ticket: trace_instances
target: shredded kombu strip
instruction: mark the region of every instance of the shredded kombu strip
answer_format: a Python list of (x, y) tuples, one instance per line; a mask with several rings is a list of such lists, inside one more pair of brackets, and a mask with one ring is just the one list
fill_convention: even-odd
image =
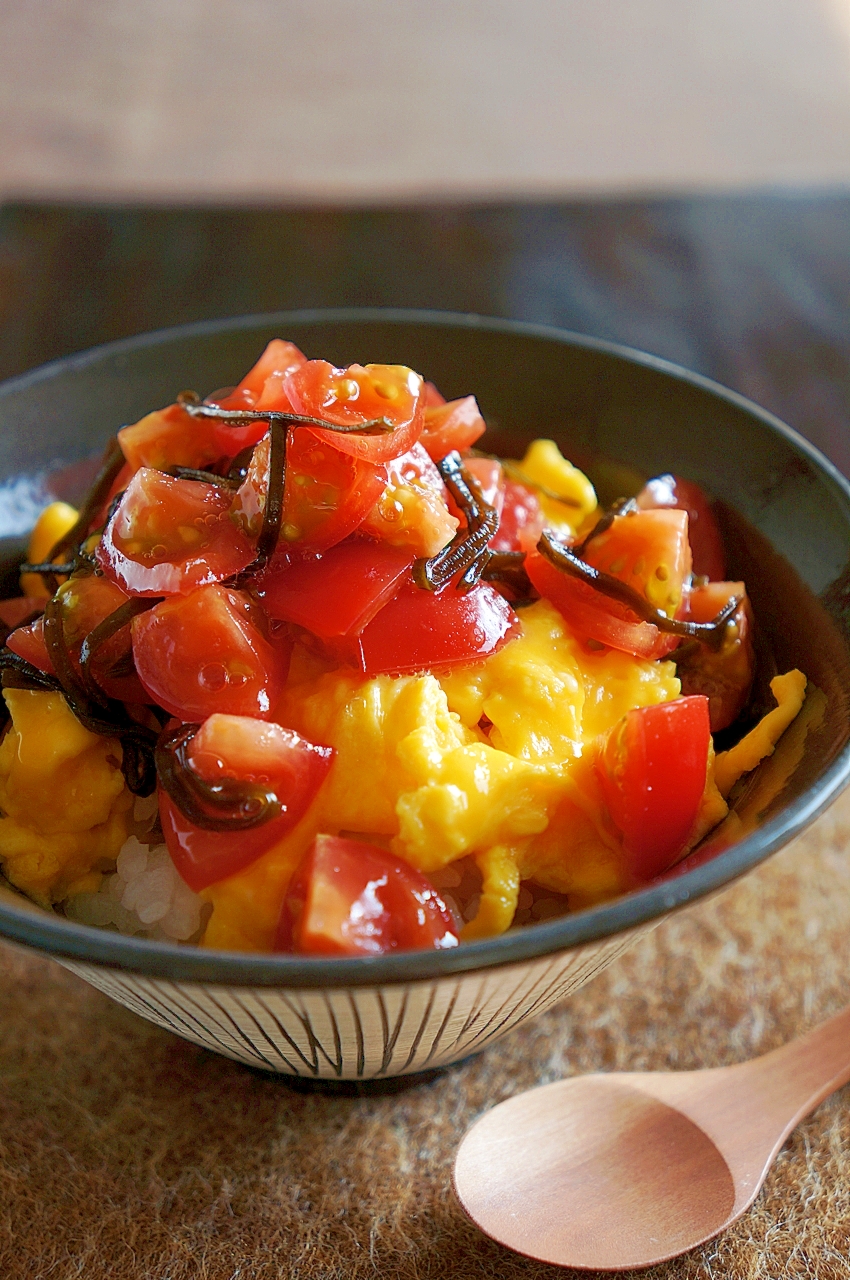
[(258, 783), (248, 783), (226, 778), (217, 783), (210, 783), (200, 777), (192, 767), (188, 757), (192, 742), (201, 724), (183, 724), (163, 731), (156, 746), (155, 761), (160, 783), (176, 806), (194, 825), (210, 831), (231, 833), (250, 830), (280, 816), (281, 805), (277, 795), (273, 790)]
[(641, 620), (655, 625), (659, 630), (685, 638), (698, 640), (714, 651), (718, 651), (723, 645), (727, 626), (742, 601), (734, 596), (710, 623), (696, 623), (667, 617), (663, 612), (655, 608), (636, 590), (613, 576), (590, 565), (576, 554), (576, 550), (559, 542), (549, 533), (544, 530), (536, 548), (558, 569), (624, 605)]
[(101, 468), (81, 508), (74, 524), (52, 548), (44, 565), (36, 567), (31, 571), (41, 572), (46, 589), (53, 595), (58, 588), (57, 572), (68, 570), (68, 565), (53, 567), (52, 562), (72, 548), (74, 552), (71, 570), (81, 567), (95, 567), (82, 550), (82, 546), (94, 518), (103, 506), (116, 479), (125, 464), (125, 459), (118, 440), (115, 436), (107, 446)]
[(497, 510), (485, 500), (478, 482), (464, 466), (459, 453), (451, 451), (437, 465), (446, 487), (466, 518), (466, 527), (458, 531), (450, 543), (434, 556), (415, 560), (412, 570), (414, 582), (422, 589), (433, 592), (442, 588), (458, 575), (457, 590), (462, 593), (470, 591), (478, 582), (490, 563), (493, 553), (488, 550), (488, 543), (497, 531), (499, 520)]
[(341, 434), (376, 435), (391, 433), (396, 426), (385, 417), (352, 424), (340, 424), (290, 411), (274, 410), (230, 410), (201, 400), (196, 392), (190, 390), (178, 393), (177, 402), (191, 417), (210, 417), (231, 425), (242, 425), (252, 422), (269, 422), (278, 421), (290, 427), (304, 426), (326, 430)]
[(123, 703), (107, 697), (99, 688), (94, 698), (88, 684), (77, 670), (65, 638), (61, 601), (54, 598), (46, 603), (44, 614), (44, 638), (46, 647), (57, 677), (58, 685), (73, 713), (83, 726), (99, 736), (116, 736), (122, 743), (122, 768), (128, 787), (134, 794), (148, 795), (155, 789), (156, 777), (153, 754), (157, 736), (155, 731), (132, 718)]
[[(232, 586), (243, 587), (261, 574), (270, 560), (278, 541), (283, 517), (286, 470), (286, 448), (288, 429), (300, 427), (319, 428), (341, 434), (375, 435), (388, 433), (395, 429), (393, 424), (385, 418), (369, 420), (362, 423), (343, 425), (312, 417), (283, 411), (228, 410), (201, 400), (195, 391), (184, 391), (178, 395), (177, 402), (190, 416), (212, 418), (235, 426), (253, 422), (269, 422), (270, 449), (268, 485), (261, 529), (258, 540), (255, 559), (230, 581)], [(247, 470), (246, 457), (250, 463), (250, 454), (245, 450), (233, 461), (227, 479), (218, 483), (241, 482)]]
[[(79, 658), (79, 663), (82, 680), (92, 700), (104, 707), (109, 705), (110, 700), (97, 683), (91, 671), (91, 662), (98, 649), (109, 639), (130, 623), (132, 619), (149, 610), (161, 602), (165, 597), (135, 597), (125, 602), (99, 623), (83, 640)], [(129, 669), (122, 674), (129, 674)]]
[(240, 587), (250, 582), (263, 571), (277, 546), (283, 517), (285, 493), (287, 428), (280, 420), (270, 421), (269, 434), (270, 442), (268, 484), (262, 524), (256, 547), (255, 559), (235, 577), (234, 584)]
[(638, 509), (635, 499), (617, 499), (592, 528), (582, 541), (571, 548), (573, 555), (583, 559), (587, 548), (593, 540), (608, 530), (619, 516), (625, 516)]

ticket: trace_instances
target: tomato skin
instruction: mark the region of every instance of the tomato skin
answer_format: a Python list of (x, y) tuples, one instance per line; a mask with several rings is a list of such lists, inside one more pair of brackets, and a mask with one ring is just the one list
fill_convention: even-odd
[(187, 594), (199, 586), (221, 580), (245, 568), (255, 556), (252, 544), (230, 518), (231, 496), (227, 490), (195, 481), (177, 479), (144, 467), (135, 474), (107, 526), (95, 554), (99, 566), (112, 581), (132, 595), (149, 596)]
[(423, 390), (423, 404), (426, 409), (440, 406), (446, 403), (445, 398), (433, 382), (426, 381)]
[(697, 484), (671, 475), (663, 475), (650, 480), (638, 496), (637, 504), (642, 509), (673, 507), (685, 510), (688, 514), (688, 536), (692, 551), (694, 574), (707, 577), (712, 581), (720, 581), (726, 578), (725, 551), (721, 534), (709, 500)]
[(708, 700), (700, 695), (632, 710), (612, 729), (595, 763), (610, 816), (621, 833), (630, 872), (637, 884), (645, 883), (671, 866), (685, 846), (695, 822), (705, 787), (710, 736)]
[[(386, 468), (329, 448), (317, 440), (311, 431), (301, 428), (289, 431), (284, 492), (284, 514), (276, 555), (283, 564), (292, 558), (327, 550), (354, 532), (388, 485)], [(236, 496), (233, 509), (239, 523), (254, 537), (259, 535), (268, 487), (270, 445), (267, 437), (256, 447), (246, 478)]]
[(257, 609), (245, 593), (216, 584), (200, 587), (189, 595), (171, 597), (134, 619), (132, 626), (133, 654), (138, 675), (151, 699), (181, 721), (202, 720), (216, 712), (268, 720), (284, 687), (288, 671), (291, 644), (285, 636), (273, 644), (263, 635)]
[(703, 645), (685, 648), (677, 660), (677, 673), (680, 677), (683, 694), (707, 696), (709, 704), (711, 729), (713, 733), (730, 726), (742, 712), (747, 701), (755, 672), (755, 653), (753, 639), (753, 615), (744, 582), (710, 582), (689, 592), (688, 617), (695, 622), (710, 622), (735, 595), (741, 600), (720, 651), (715, 653)]
[(413, 554), (405, 549), (369, 540), (351, 539), (338, 544), (315, 559), (297, 561), (282, 570), (265, 574), (258, 595), (269, 617), (294, 623), (325, 639), (359, 633), (398, 590), (413, 561)]
[[(61, 607), (62, 625), (66, 644), (73, 662), (78, 667), (83, 642), (86, 636), (111, 614), (129, 600), (129, 596), (104, 576), (91, 575), (70, 578), (60, 586), (55, 599)], [(126, 702), (144, 703), (148, 701), (147, 693), (132, 670), (125, 674), (115, 674), (113, 667), (130, 657), (130, 623), (105, 641), (91, 657), (88, 667), (90, 676), (107, 696)], [(39, 617), (29, 626), (19, 628), (9, 636), (7, 643), (10, 649), (48, 674), (56, 674), (44, 641), (43, 618)]]
[(189, 751), (189, 764), (209, 784), (229, 779), (266, 782), (276, 794), (284, 810), (279, 817), (252, 829), (239, 832), (212, 832), (196, 826), (184, 816), (161, 786), (159, 792), (160, 817), (168, 850), (182, 879), (196, 892), (230, 876), (254, 862), (297, 825), (317, 793), (332, 763), (333, 749), (311, 743), (284, 727), (244, 717), (214, 714), (199, 728)]
[(326, 361), (310, 360), (284, 381), (283, 390), (297, 413), (319, 418), (345, 426), (383, 418), (393, 423), (393, 431), (371, 436), (342, 434), (311, 428), (315, 437), (336, 450), (375, 463), (385, 462), (409, 451), (418, 440), (423, 431), (422, 378), (405, 366), (371, 364), (364, 367), (356, 364), (344, 369), (336, 369)]
[(46, 647), (43, 628), (43, 617), (39, 617), (29, 624), (17, 628), (8, 635), (5, 647), (46, 674), (55, 676), (56, 673)]
[(44, 597), (23, 595), (0, 601), (0, 623), (8, 628), (18, 628), (26, 618), (43, 610), (45, 602)]
[(424, 412), (424, 427), (421, 438), (421, 443), (434, 461), (439, 461), (454, 449), (460, 452), (470, 449), (485, 432), (486, 426), (474, 395), (435, 406), (426, 406)]
[[(463, 458), (464, 468), (477, 482), (485, 501), (496, 509), (497, 514), (501, 515), (504, 499), (504, 488), (501, 463), (496, 458), (482, 457)], [(493, 539), (489, 545), (493, 546)]]
[(420, 442), (409, 451), (385, 464), (388, 482), (382, 494), (359, 526), (361, 533), (397, 546), (409, 548), (415, 555), (427, 557), (436, 554), (451, 541), (458, 527), (458, 518), (451, 512), (449, 495), (439, 471)]
[[(306, 362), (306, 357), (294, 344), (280, 339), (273, 339), (268, 344), (257, 362), (237, 386), (226, 395), (209, 397), (209, 402), (229, 410), (291, 410), (291, 405), (282, 388), (284, 380)], [(243, 425), (231, 426), (221, 422), (214, 423), (213, 430), (217, 444), (224, 456), (233, 457), (244, 448), (260, 441), (268, 429), (268, 422), (254, 421)]]
[(679, 643), (678, 637), (666, 634), (653, 624), (641, 621), (627, 608), (558, 569), (535, 549), (526, 555), (525, 568), (535, 589), (558, 609), (575, 632), (585, 638), (639, 657), (653, 660), (667, 656)]
[(176, 403), (162, 409), (148, 414), (135, 424), (121, 429), (118, 433), (118, 441), (132, 473), (144, 467), (164, 470), (175, 467), (204, 469), (228, 454), (216, 438), (216, 433), (211, 420), (193, 417)]
[(495, 551), (533, 551), (544, 526), (544, 518), (537, 495), (525, 485), (504, 477), (501, 484), (501, 501), (499, 527), (489, 545)]
[(584, 553), (586, 563), (609, 574), (637, 590), (653, 607), (663, 610), (669, 618), (677, 615), (690, 577), (692, 564), (688, 533), (688, 516), (684, 510), (666, 508), (632, 512), (616, 518), (609, 529), (592, 539)]
[(436, 593), (426, 592), (408, 581), (389, 603), (384, 606), (358, 636), (346, 638), (331, 652), (369, 675), (406, 673), (467, 663), (495, 652), (519, 633), (519, 620), (507, 601), (487, 584), (480, 584), (463, 596), (451, 584)]
[(337, 836), (317, 835), (292, 880), (285, 897), (274, 949), (311, 954), (340, 955), (377, 955), (398, 950), (441, 949), (458, 945), (458, 933), (450, 912), (428, 880), (408, 864), (377, 846)]

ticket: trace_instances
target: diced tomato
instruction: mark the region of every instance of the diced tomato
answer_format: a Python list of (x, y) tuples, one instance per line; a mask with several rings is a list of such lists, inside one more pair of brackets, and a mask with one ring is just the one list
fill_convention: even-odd
[(525, 568), (535, 589), (558, 609), (575, 632), (586, 639), (647, 659), (658, 659), (670, 653), (679, 642), (678, 638), (662, 632), (653, 624), (641, 621), (627, 608), (560, 570), (534, 549), (526, 555)]
[(424, 408), (424, 425), (421, 442), (431, 457), (437, 462), (453, 450), (460, 452), (470, 449), (486, 430), (486, 425), (473, 395), (460, 399)]
[(22, 595), (9, 598), (0, 602), (0, 623), (9, 628), (19, 627), (22, 622), (31, 615), (42, 611), (45, 603), (44, 597)]
[[(280, 339), (273, 339), (266, 347), (260, 358), (235, 389), (226, 394), (209, 396), (208, 401), (228, 410), (291, 410), (291, 405), (282, 388), (284, 380), (306, 362), (306, 356), (293, 344)], [(216, 441), (223, 456), (233, 457), (244, 448), (260, 441), (268, 429), (268, 422), (258, 421), (232, 426), (220, 421), (212, 425)]]
[(118, 433), (119, 444), (132, 472), (144, 467), (166, 470), (175, 467), (206, 468), (227, 454), (227, 450), (221, 447), (211, 420), (193, 417), (176, 403), (148, 414), (135, 424), (121, 429)]
[(209, 831), (190, 822), (160, 785), (159, 794), (160, 816), (166, 843), (177, 870), (190, 888), (197, 892), (251, 864), (299, 823), (323, 782), (333, 759), (333, 749), (312, 743), (280, 725), (242, 717), (214, 713), (198, 730), (188, 754), (188, 763), (202, 780), (213, 785), (227, 782), (258, 783), (274, 792), (282, 809), (280, 816), (251, 829), (235, 832)]
[(446, 404), (445, 398), (433, 382), (426, 381), (423, 390), (423, 404), (426, 409)]
[[(609, 529), (592, 540), (583, 555), (587, 563), (632, 587), (654, 607), (672, 618), (678, 613), (690, 574), (691, 558), (687, 535), (688, 514), (676, 509), (659, 509), (634, 512), (616, 518)], [(678, 645), (678, 638), (660, 631), (653, 623), (643, 622), (626, 606), (556, 568), (537, 551), (528, 553), (525, 566), (534, 587), (554, 604), (581, 636), (644, 658), (659, 658)]]
[(411, 550), (415, 555), (428, 557), (435, 554), (450, 542), (458, 527), (458, 521), (449, 508), (447, 491), (439, 471), (421, 444), (417, 443), (404, 455), (385, 464), (388, 478), (385, 489), (360, 526), (360, 531), (370, 536)]
[(584, 554), (585, 562), (636, 589), (654, 607), (673, 617), (677, 614), (691, 571), (691, 553), (688, 538), (688, 515), (682, 509), (653, 509), (634, 512), (615, 518), (609, 529), (591, 540)]
[(489, 544), (494, 551), (531, 551), (536, 545), (544, 526), (544, 517), (536, 493), (525, 485), (508, 478), (503, 478), (499, 527), (496, 534)]
[(497, 513), (501, 513), (504, 501), (504, 486), (501, 462), (497, 459), (482, 456), (463, 458), (464, 468), (477, 482), (485, 501), (496, 508)]
[(230, 517), (231, 494), (222, 488), (194, 481), (176, 479), (146, 467), (136, 473), (105, 530), (95, 556), (103, 572), (125, 590), (138, 596), (185, 594), (202, 585), (218, 581), (245, 568), (255, 555), (252, 544)]
[(694, 483), (671, 475), (664, 475), (650, 480), (638, 496), (637, 501), (641, 509), (672, 507), (684, 510), (688, 513), (688, 535), (693, 557), (693, 571), (696, 575), (708, 577), (712, 581), (720, 581), (726, 577), (725, 551), (719, 527), (710, 502), (700, 487)]
[[(337, 451), (318, 441), (311, 431), (299, 428), (289, 431), (284, 492), (284, 510), (278, 552), (285, 561), (289, 551), (302, 555), (325, 550), (339, 542), (356, 530), (388, 485), (386, 468)], [(237, 493), (233, 510), (240, 524), (255, 538), (259, 533), (267, 494), (270, 448), (267, 437), (256, 448), (245, 480)]]
[(611, 818), (621, 834), (630, 872), (637, 884), (645, 883), (671, 866), (683, 850), (694, 825), (705, 788), (710, 737), (708, 700), (698, 696), (631, 710), (610, 732), (597, 760), (597, 770)]
[(428, 880), (411, 866), (379, 847), (339, 836), (318, 835), (292, 879), (285, 898), (274, 950), (336, 955), (375, 955), (399, 950), (442, 949), (458, 945), (458, 932), (448, 909)]
[(6, 641), (6, 647), (11, 651), (43, 672), (55, 676), (55, 671), (44, 641), (43, 617), (39, 617), (29, 624), (19, 627), (10, 633)]
[(752, 613), (744, 582), (710, 582), (691, 591), (688, 598), (688, 617), (695, 622), (708, 622), (715, 618), (735, 595), (741, 601), (727, 630), (722, 648), (717, 653), (701, 644), (683, 646), (677, 657), (677, 670), (684, 695), (704, 695), (708, 698), (712, 733), (726, 728), (736, 720), (747, 702), (755, 670)]
[(400, 674), (467, 663), (494, 653), (519, 633), (519, 620), (507, 601), (487, 584), (480, 584), (467, 594), (459, 594), (451, 584), (435, 594), (425, 591), (408, 582), (378, 613), (357, 637), (344, 639), (332, 651), (367, 674)]
[(339, 451), (375, 463), (381, 463), (409, 452), (423, 431), (422, 378), (405, 366), (371, 364), (364, 367), (356, 364), (344, 369), (336, 369), (326, 361), (311, 360), (285, 379), (284, 391), (296, 412), (347, 427), (381, 418), (392, 424), (392, 430), (371, 436), (312, 429), (317, 439)]
[(132, 643), (137, 673), (152, 700), (183, 721), (201, 720), (215, 712), (269, 719), (287, 678), (291, 644), (285, 635), (273, 642), (264, 634), (261, 612), (245, 593), (216, 584), (201, 587), (188, 595), (171, 597), (133, 620)]
[[(55, 598), (60, 606), (64, 638), (72, 660), (79, 667), (83, 640), (103, 621), (129, 600), (129, 596), (107, 578), (96, 575), (71, 578), (60, 586)], [(147, 702), (147, 695), (132, 667), (129, 623), (95, 649), (88, 666), (89, 675), (107, 696), (123, 701), (142, 703)], [(9, 636), (7, 643), (10, 649), (45, 672), (55, 674), (44, 640), (43, 618), (39, 617), (27, 627), (20, 628)]]
[[(107, 578), (96, 575), (69, 578), (60, 588), (56, 598), (62, 605), (62, 619), (65, 641), (75, 661), (79, 661), (83, 641), (98, 625), (128, 601), (130, 597)], [(108, 696), (122, 701), (144, 703), (149, 699), (133, 668), (130, 627), (128, 623), (99, 646), (92, 655), (88, 669), (93, 680)]]
[(359, 633), (398, 590), (413, 561), (413, 554), (407, 550), (370, 540), (349, 539), (313, 559), (298, 561), (280, 571), (265, 575), (258, 595), (270, 617), (295, 623), (324, 638)]

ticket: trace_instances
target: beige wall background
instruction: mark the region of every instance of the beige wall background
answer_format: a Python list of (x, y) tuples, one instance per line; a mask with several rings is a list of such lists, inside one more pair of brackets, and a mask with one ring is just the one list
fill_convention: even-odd
[(783, 184), (844, 184), (850, 181), (850, 0), (0, 0), (0, 197), (297, 202), (565, 196)]

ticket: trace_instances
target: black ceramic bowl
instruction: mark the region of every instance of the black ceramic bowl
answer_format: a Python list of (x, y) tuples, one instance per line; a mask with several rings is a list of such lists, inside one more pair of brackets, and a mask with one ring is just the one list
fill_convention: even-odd
[(797, 665), (826, 696), (825, 709), (769, 784), (741, 799), (741, 837), (712, 857), (698, 851), (665, 880), (596, 908), (453, 950), (359, 959), (320, 959), (229, 953), (149, 942), (79, 925), (38, 909), (7, 890), (0, 901), (0, 935), (49, 953), (128, 1006), (185, 1036), (253, 1064), (300, 1075), (362, 1076), (408, 1072), (458, 1059), (569, 993), (663, 915), (728, 883), (789, 841), (820, 813), (845, 785), (850, 767), (850, 485), (813, 447), (765, 411), (709, 381), (655, 358), (571, 333), (473, 316), (373, 310), (288, 313), (198, 324), (129, 339), (48, 365), (0, 386), (0, 481), (87, 458), (119, 428), (191, 386), (203, 393), (238, 380), (272, 336), (292, 338), (306, 353), (344, 363), (372, 361), (411, 364), (451, 397), (475, 393), (488, 423), (492, 451), (515, 457), (534, 436), (553, 436), (567, 455), (618, 487), (611, 460), (645, 476), (671, 471), (698, 482), (716, 499), (727, 537), (731, 576), (744, 578), (780, 671)]

